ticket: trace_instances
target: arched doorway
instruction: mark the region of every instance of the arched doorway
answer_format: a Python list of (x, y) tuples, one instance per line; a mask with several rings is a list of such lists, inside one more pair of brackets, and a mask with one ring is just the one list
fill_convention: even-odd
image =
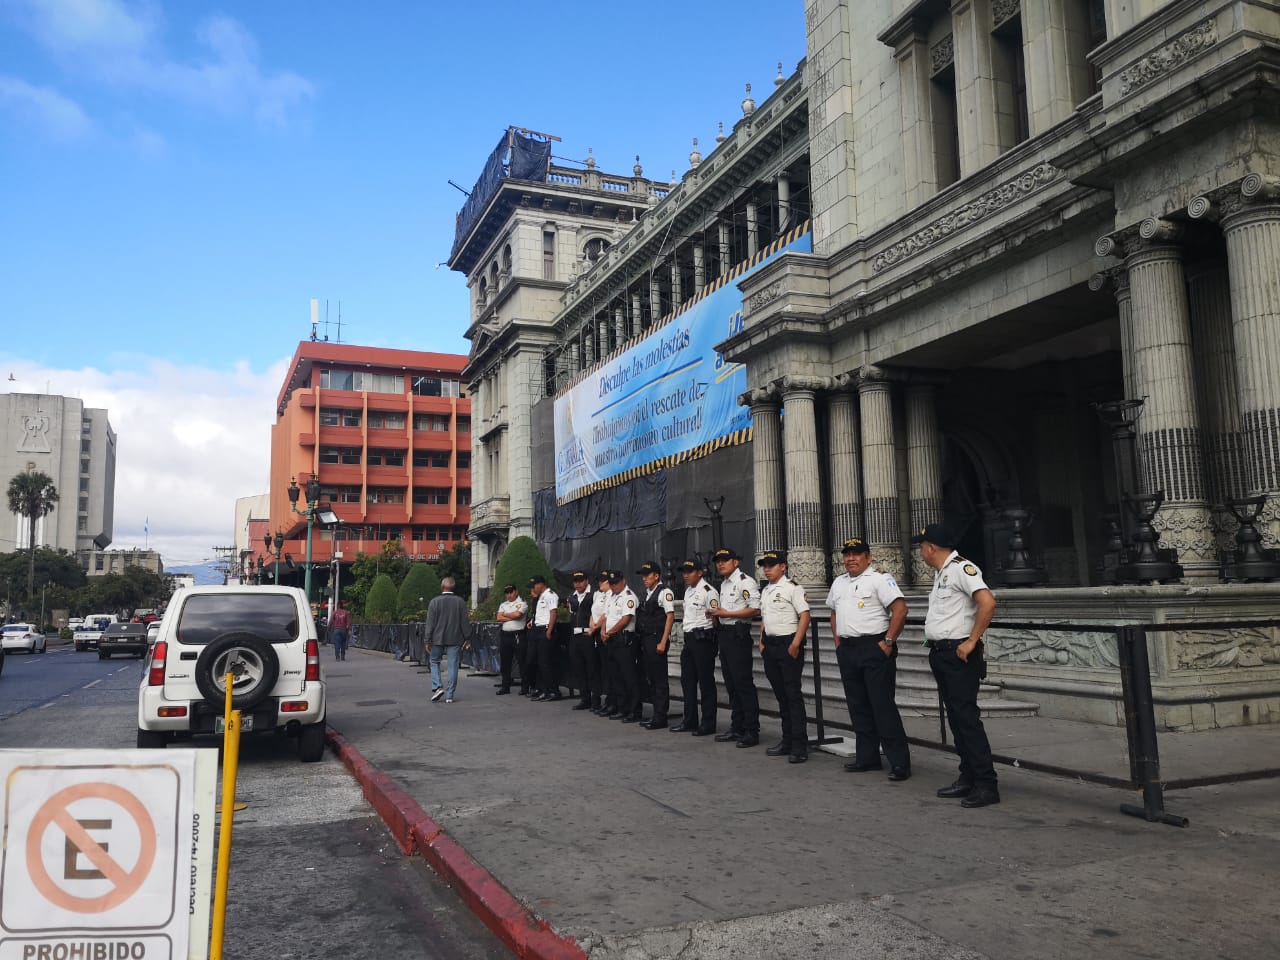
[(998, 514), (1004, 504), (1019, 501), (1019, 487), (1012, 456), (997, 440), (976, 430), (963, 429), (943, 433), (942, 485), (943, 489), (943, 516), (958, 536), (957, 550), (985, 570), (994, 568), (995, 561), (1003, 557), (1008, 530)]

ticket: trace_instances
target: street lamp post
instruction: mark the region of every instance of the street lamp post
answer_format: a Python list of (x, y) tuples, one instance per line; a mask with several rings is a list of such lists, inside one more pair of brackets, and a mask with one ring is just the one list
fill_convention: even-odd
[(312, 543), (314, 523), (318, 516), (322, 523), (331, 524), (338, 520), (331, 510), (321, 511), (319, 502), (321, 491), (320, 483), (315, 475), (311, 475), (307, 482), (305, 490), (307, 509), (299, 510), (297, 505), (302, 491), (296, 483), (296, 479), (292, 480), (288, 489), (288, 496), (294, 513), (307, 518), (307, 531), (304, 588), (309, 605), (312, 599), (311, 587), (312, 571)]
[(268, 555), (272, 555), (272, 548), (274, 543), (274, 554), (275, 560), (273, 581), (275, 585), (279, 585), (280, 561), (285, 538), (282, 532), (277, 531), (274, 536), (274, 540), (270, 533), (264, 534), (263, 541)]

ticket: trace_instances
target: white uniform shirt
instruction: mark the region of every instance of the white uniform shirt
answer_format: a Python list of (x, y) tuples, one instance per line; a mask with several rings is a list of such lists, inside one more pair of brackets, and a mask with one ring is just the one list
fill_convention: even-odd
[(629, 587), (625, 587), (622, 591), (611, 595), (606, 611), (605, 630), (610, 632), (626, 616), (632, 618), (622, 632), (634, 632), (638, 603), (638, 599), (636, 595)]
[[(757, 582), (743, 573), (740, 567), (724, 580), (720, 589), (720, 605), (723, 610), (736, 611), (747, 609), (760, 609), (761, 593)], [(736, 618), (724, 618), (719, 621), (723, 626), (748, 625), (750, 618), (738, 617)]]
[(764, 634), (771, 636), (785, 636), (794, 635), (800, 619), (800, 614), (810, 609), (803, 588), (785, 576), (776, 583), (767, 583), (761, 594), (760, 605)]
[(953, 550), (942, 568), (935, 572), (925, 624), (925, 637), (929, 640), (966, 640), (973, 628), (977, 605), (972, 598), (977, 592), (988, 588), (978, 567), (960, 556)]
[(551, 612), (559, 606), (559, 599), (557, 594), (548, 587), (540, 595), (537, 599), (537, 604), (535, 608), (534, 621), (535, 627), (546, 627), (550, 625)]
[(719, 595), (715, 588), (701, 578), (696, 585), (687, 589), (684, 598), (682, 626), (686, 633), (691, 630), (710, 628), (715, 625), (707, 611), (719, 607)]
[(604, 622), (608, 606), (612, 597), (612, 593), (607, 588), (602, 590), (598, 589), (593, 595), (593, 599), (591, 611), (591, 621), (593, 625)]
[(825, 602), (836, 618), (836, 626), (841, 638), (885, 633), (890, 621), (889, 606), (904, 596), (893, 577), (869, 568), (855, 578), (846, 572), (834, 580)]
[(527, 620), (528, 606), (523, 599), (518, 596), (514, 600), (502, 602), (498, 607), (498, 611), (505, 614), (518, 614), (520, 619), (512, 620), (506, 620), (502, 622), (502, 632), (515, 632), (525, 629)]

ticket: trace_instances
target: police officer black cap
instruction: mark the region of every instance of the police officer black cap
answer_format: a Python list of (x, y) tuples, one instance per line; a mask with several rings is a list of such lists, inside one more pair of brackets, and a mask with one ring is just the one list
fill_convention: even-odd
[(612, 571), (606, 568), (601, 570), (597, 575), (596, 580), (598, 582), (608, 582), (611, 576)]
[(703, 567), (701, 563), (695, 560), (686, 560), (679, 567), (680, 571), (684, 573), (697, 572), (703, 572)]
[(912, 543), (917, 545), (926, 542), (931, 543), (939, 547), (955, 548), (957, 539), (951, 529), (943, 523), (938, 522), (926, 525), (919, 533), (912, 537)]
[(572, 573), (571, 577), (574, 582), (587, 581), (589, 576), (583, 571), (576, 571)]
[(503, 587), (505, 593), (513, 592), (517, 592), (517, 588), (513, 583), (508, 583)]
[(540, 575), (534, 575), (530, 577), (528, 582), (530, 587), (532, 587), (538, 584), (546, 584), (546, 580), (544, 576)]
[(860, 538), (850, 538), (843, 543), (842, 554), (869, 554), (871, 551), (870, 545)]
[(731, 560), (739, 560), (740, 556), (733, 550), (729, 548), (718, 548), (713, 555), (713, 560), (716, 562)]
[(636, 572), (638, 575), (657, 574), (661, 575), (661, 570), (657, 563), (650, 561), (645, 561)]
[(763, 567), (787, 563), (787, 557), (785, 551), (767, 551), (757, 561), (758, 566)]
[(618, 583), (625, 580), (625, 573), (622, 571), (617, 569), (608, 570), (608, 581), (611, 583)]

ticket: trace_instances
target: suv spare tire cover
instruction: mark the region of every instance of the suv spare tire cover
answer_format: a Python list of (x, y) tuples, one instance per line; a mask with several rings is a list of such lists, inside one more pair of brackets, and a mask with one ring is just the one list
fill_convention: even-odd
[(265, 700), (276, 684), (279, 672), (279, 661), (275, 650), (269, 642), (255, 634), (244, 632), (233, 632), (221, 635), (209, 643), (199, 656), (195, 668), (195, 678), (198, 689), (205, 699), (221, 713), (225, 707), (225, 689), (224, 678), (228, 668), (242, 672), (233, 685), (234, 692), (232, 704), (234, 710), (248, 710)]

